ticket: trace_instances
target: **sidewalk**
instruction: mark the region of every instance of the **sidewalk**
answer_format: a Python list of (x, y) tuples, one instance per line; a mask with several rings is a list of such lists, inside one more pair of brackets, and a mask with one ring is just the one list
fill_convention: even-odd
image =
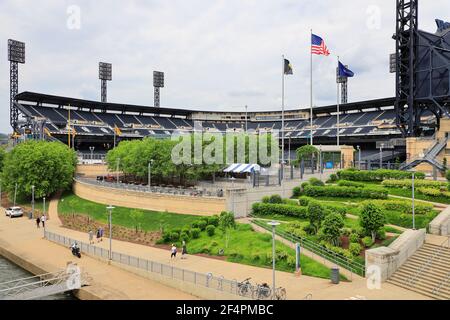
[[(277, 286), (286, 287), (288, 299), (302, 299), (310, 293), (313, 299), (334, 299), (343, 300), (358, 296), (362, 296), (368, 299), (427, 299), (426, 297), (390, 284), (383, 284), (382, 290), (368, 290), (366, 284), (366, 279), (359, 277), (354, 277), (354, 282), (342, 282), (338, 285), (333, 285), (329, 280), (305, 276), (298, 277), (293, 274), (284, 272), (276, 272)], [(223, 276), (227, 279), (236, 279), (239, 281), (251, 277), (253, 283), (271, 283), (272, 275), (272, 270), (239, 264), (198, 256), (190, 256), (185, 260), (177, 259), (171, 262), (170, 253), (166, 250), (134, 244), (116, 240), (112, 240), (113, 251), (125, 253), (140, 258), (151, 260), (189, 270), (204, 273), (211, 273), (216, 276)], [(63, 228), (60, 225), (59, 219), (55, 219), (55, 211), (56, 205), (52, 205), (50, 212), (50, 217), (52, 222), (48, 224), (49, 231), (67, 236), (77, 240), (87, 242), (88, 240), (88, 235), (80, 232)], [(96, 246), (109, 249), (109, 240), (105, 240)]]

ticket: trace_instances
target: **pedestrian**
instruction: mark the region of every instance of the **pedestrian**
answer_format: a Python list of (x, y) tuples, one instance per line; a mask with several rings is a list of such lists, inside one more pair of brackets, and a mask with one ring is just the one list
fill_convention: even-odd
[(93, 237), (94, 235), (93, 236), (93, 231), (91, 230), (90, 229), (88, 233), (89, 237), (89, 243), (92, 244), (94, 243)]
[(175, 244), (172, 244), (171, 253), (171, 259), (176, 258), (177, 250), (177, 248)]
[(36, 219), (36, 222), (37, 228), (40, 228), (40, 219), (39, 215)]
[(100, 228), (98, 228), (96, 233), (97, 243), (100, 242), (101, 233)]
[(42, 227), (45, 228), (46, 217), (44, 214), (41, 218)]
[(104, 231), (103, 227), (100, 227), (100, 241), (103, 241)]
[(182, 246), (182, 255), (181, 259), (186, 259), (187, 252), (187, 248), (186, 243), (183, 239)]

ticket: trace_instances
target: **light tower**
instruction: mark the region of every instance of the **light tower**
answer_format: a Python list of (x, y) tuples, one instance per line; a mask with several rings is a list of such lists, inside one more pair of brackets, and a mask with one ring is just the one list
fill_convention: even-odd
[(25, 43), (10, 39), (8, 41), (8, 61), (10, 61), (10, 124), (15, 132), (17, 131), (18, 123), (18, 110), (14, 104), (15, 97), (18, 93), (18, 63), (25, 64)]
[(159, 71), (154, 71), (153, 74), (154, 94), (154, 107), (160, 107), (160, 88), (164, 88), (164, 73)]
[(99, 65), (99, 78), (101, 81), (101, 102), (106, 103), (107, 101), (107, 81), (112, 81), (112, 64), (110, 63), (100, 62)]
[[(339, 68), (337, 68), (337, 73), (336, 78), (337, 84), (340, 84), (341, 90), (341, 104), (345, 104), (348, 103), (348, 77), (345, 77), (339, 76)], [(348, 65), (345, 65), (346, 68), (348, 68)]]

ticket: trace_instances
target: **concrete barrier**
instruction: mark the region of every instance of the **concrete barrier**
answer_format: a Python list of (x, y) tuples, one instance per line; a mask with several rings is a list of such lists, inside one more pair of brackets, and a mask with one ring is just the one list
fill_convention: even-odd
[(78, 164), (76, 168), (76, 174), (81, 176), (88, 177), (93, 177), (102, 176), (110, 174), (110, 173), (107, 166), (103, 164), (96, 164), (92, 165)]
[(450, 206), (449, 206), (438, 215), (429, 225), (429, 233), (433, 234), (434, 235), (445, 236), (449, 236), (450, 234)]
[(425, 228), (420, 230), (407, 230), (388, 247), (381, 247), (369, 250), (366, 251), (366, 277), (370, 277), (373, 276), (374, 268), (378, 269), (379, 275), (381, 277), (381, 281), (384, 282), (390, 278), (416, 251), (422, 247), (425, 241), (426, 233)]

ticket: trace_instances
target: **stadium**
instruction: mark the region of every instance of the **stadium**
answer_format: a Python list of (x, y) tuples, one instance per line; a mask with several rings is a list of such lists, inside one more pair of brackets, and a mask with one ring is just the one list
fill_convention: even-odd
[[(284, 76), (292, 72), (290, 62), (284, 58), (282, 106), (230, 112), (215, 106), (202, 110), (186, 106), (174, 108), (162, 107), (160, 90), (165, 87), (165, 73), (155, 70), (153, 75), (154, 101), (152, 106), (108, 101), (108, 81), (112, 81), (112, 63), (99, 62), (100, 101), (28, 91), (19, 92), (19, 65), (25, 63), (25, 43), (10, 39), (8, 43), (8, 60), (10, 64), (10, 124), (13, 133), (5, 150), (0, 149), (0, 201), (5, 213), (0, 221), (0, 254), (36, 275), (39, 286), (20, 280), (0, 283), (0, 299), (34, 299), (69, 292), (81, 300), (137, 299), (270, 300), (383, 300), (450, 300), (450, 140), (450, 24), (436, 19), (437, 31), (419, 30), (418, 0), (396, 0), (396, 30), (391, 40), (396, 48), (385, 71), (395, 74), (395, 96), (348, 102), (348, 78), (353, 76), (350, 70), (343, 76), (339, 59), (336, 77), (338, 103), (329, 105), (307, 106), (284, 110)], [(181, 137), (204, 152), (217, 142), (213, 153), (234, 151), (230, 162), (210, 164), (202, 157), (198, 163), (190, 161), (196, 151), (188, 150), (188, 163), (174, 163), (173, 152), (177, 145), (173, 137)], [(277, 161), (263, 164), (259, 155), (250, 159), (252, 136), (275, 139), (269, 153), (277, 155)], [(77, 289), (59, 286), (67, 275), (61, 266), (73, 266), (68, 257), (79, 261), (83, 268)], [(209, 144), (194, 140), (211, 132), (220, 137)], [(312, 57), (318, 36), (311, 34), (311, 102), (312, 98)], [(235, 156), (236, 143), (242, 142), (243, 157)], [(327, 55), (326, 47), (321, 38), (321, 54)], [(48, 280), (38, 273), (44, 271), (54, 279)], [(12, 219), (15, 213), (25, 219)], [(66, 250), (69, 245), (74, 258)]]

